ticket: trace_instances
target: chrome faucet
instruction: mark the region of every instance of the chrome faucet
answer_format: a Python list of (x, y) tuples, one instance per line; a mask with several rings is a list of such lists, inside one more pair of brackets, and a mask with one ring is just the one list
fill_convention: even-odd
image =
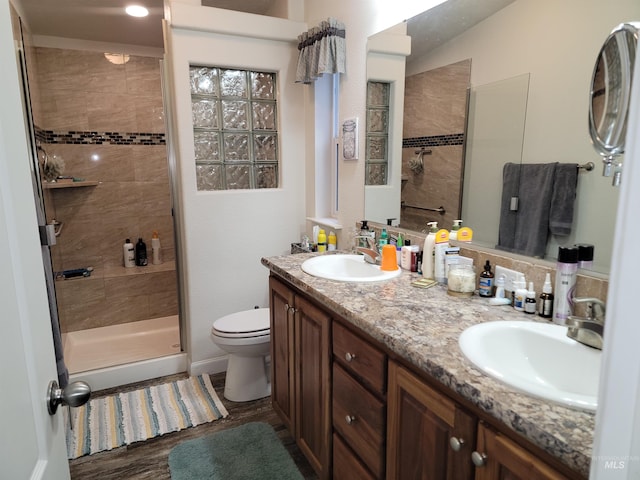
[[(364, 260), (368, 263), (376, 265), (380, 265), (381, 258), (380, 253), (377, 248), (375, 244), (375, 240), (371, 237), (366, 235), (357, 235), (354, 239), (356, 243), (355, 251), (364, 255)], [(368, 246), (366, 247), (358, 246), (359, 240), (364, 239)]]
[(585, 345), (602, 350), (604, 325), (606, 309), (606, 304), (599, 299), (591, 297), (578, 298), (574, 297), (571, 302), (575, 304), (586, 303), (586, 317), (581, 317), (570, 315), (566, 321), (566, 326), (568, 327), (567, 336)]

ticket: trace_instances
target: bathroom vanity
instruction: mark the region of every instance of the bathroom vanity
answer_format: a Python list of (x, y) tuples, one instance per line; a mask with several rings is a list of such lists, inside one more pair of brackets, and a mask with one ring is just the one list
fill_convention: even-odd
[(314, 254), (300, 254), (261, 259), (269, 269), (272, 348), (272, 404), (321, 478), (348, 479), (495, 479), (500, 478), (579, 479), (588, 477), (594, 426), (594, 413), (567, 408), (524, 394), (481, 373), (464, 356), (457, 343), (462, 331), (473, 324), (496, 320), (545, 321), (538, 317), (516, 312), (513, 308), (489, 306), (486, 299), (449, 297), (443, 285), (424, 289), (410, 286), (417, 274), (403, 271), (399, 277), (384, 282), (362, 283), (343, 283), (311, 276), (301, 271), (300, 264)]

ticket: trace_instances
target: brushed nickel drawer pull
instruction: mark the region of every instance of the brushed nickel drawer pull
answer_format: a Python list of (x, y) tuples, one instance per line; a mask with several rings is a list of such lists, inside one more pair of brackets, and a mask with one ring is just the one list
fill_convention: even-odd
[(354, 416), (350, 415), (346, 415), (345, 419), (347, 424), (351, 425), (352, 424), (355, 422), (356, 418)]
[(481, 467), (486, 465), (487, 455), (483, 453), (480, 453), (476, 451), (473, 451), (471, 455), (472, 463), (477, 467)]
[(345, 358), (347, 362), (352, 362), (356, 357), (356, 355), (349, 352), (348, 351), (345, 355)]

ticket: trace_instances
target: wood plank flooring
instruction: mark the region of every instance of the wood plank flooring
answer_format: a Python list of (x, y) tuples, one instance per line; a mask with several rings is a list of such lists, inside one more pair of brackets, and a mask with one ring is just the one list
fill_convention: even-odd
[[(295, 462), (304, 478), (308, 480), (316, 480), (317, 476), (272, 408), (270, 398), (249, 402), (235, 403), (223, 398), (224, 373), (211, 376), (212, 384), (230, 414), (227, 418), (161, 436), (112, 450), (78, 458), (69, 462), (72, 480), (170, 480), (168, 461), (169, 452), (174, 446), (183, 441), (207, 435), (220, 430), (231, 428), (248, 422), (259, 421), (271, 424)], [(185, 373), (93, 393), (93, 398), (140, 388), (186, 377)]]

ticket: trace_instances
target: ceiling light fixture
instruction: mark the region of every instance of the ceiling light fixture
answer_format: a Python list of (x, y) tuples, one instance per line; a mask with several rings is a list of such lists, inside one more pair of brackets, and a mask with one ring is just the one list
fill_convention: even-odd
[(119, 53), (104, 53), (105, 58), (110, 62), (113, 64), (118, 65), (122, 65), (128, 62), (130, 58), (131, 57), (127, 54)]
[(130, 5), (125, 8), (126, 13), (131, 16), (138, 17), (144, 17), (148, 16), (149, 12), (149, 10), (143, 6), (137, 5)]

